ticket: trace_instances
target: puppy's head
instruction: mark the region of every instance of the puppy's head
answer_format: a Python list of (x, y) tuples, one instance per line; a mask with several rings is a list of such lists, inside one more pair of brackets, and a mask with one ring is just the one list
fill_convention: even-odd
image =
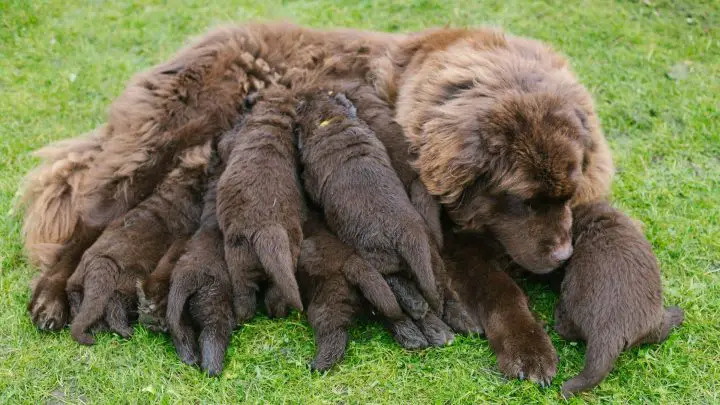
[(300, 139), (306, 139), (312, 136), (317, 129), (328, 128), (340, 123), (356, 119), (356, 108), (346, 97), (343, 93), (339, 93), (331, 91), (319, 90), (302, 94), (299, 99), (296, 109), (297, 113), (297, 127)]

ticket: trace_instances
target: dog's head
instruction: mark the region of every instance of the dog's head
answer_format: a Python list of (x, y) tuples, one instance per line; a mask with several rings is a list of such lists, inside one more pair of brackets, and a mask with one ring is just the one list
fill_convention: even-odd
[[(482, 49), (472, 47), (472, 37), (429, 57), (401, 86), (397, 106), (398, 118), (412, 144), (417, 156), (415, 165), (423, 182), (431, 193), (440, 199), (457, 228), (462, 231), (488, 231), (495, 235), (515, 261), (528, 270), (538, 273), (550, 272), (572, 255), (572, 205), (606, 192), (610, 175), (609, 153), (599, 132), (590, 97), (567, 70), (555, 66), (557, 60), (530, 59), (493, 36), (495, 42)], [(538, 54), (550, 51), (538, 47)]]

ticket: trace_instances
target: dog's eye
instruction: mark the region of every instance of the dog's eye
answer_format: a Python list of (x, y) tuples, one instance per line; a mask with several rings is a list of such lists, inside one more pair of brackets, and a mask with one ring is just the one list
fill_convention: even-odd
[(502, 210), (509, 215), (516, 216), (524, 216), (529, 214), (530, 205), (528, 204), (528, 200), (524, 200), (520, 197), (509, 193), (506, 193), (501, 197), (500, 202)]

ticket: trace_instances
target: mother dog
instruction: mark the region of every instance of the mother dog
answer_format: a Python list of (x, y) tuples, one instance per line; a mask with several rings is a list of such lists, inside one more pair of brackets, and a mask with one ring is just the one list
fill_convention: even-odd
[[(545, 273), (557, 267), (571, 255), (572, 206), (607, 197), (613, 169), (609, 150), (601, 132), (590, 95), (571, 73), (564, 58), (539, 42), (482, 29), (440, 29), (408, 35), (396, 35), (345, 30), (323, 31), (281, 24), (252, 24), (219, 29), (204, 35), (168, 61), (137, 75), (110, 108), (107, 123), (88, 136), (50, 146), (43, 151), (47, 161), (28, 176), (24, 193), (26, 245), (30, 258), (44, 269), (34, 285), (30, 308), (35, 324), (61, 328), (67, 321), (66, 279), (73, 273), (81, 254), (107, 224), (139, 203), (174, 166), (179, 151), (200, 143), (229, 128), (244, 111), (243, 100), (248, 93), (292, 72), (324, 72), (329, 79), (363, 79), (374, 86), (378, 95), (393, 106), (413, 152), (415, 167), (428, 190), (440, 200), (458, 230), (488, 231), (497, 238), (514, 261), (532, 272)], [(557, 359), (548, 338), (524, 305), (505, 310), (501, 307), (480, 316), (493, 347), (509, 366), (502, 369), (506, 374), (541, 381), (553, 377)], [(526, 301), (518, 288), (508, 290), (520, 303)], [(493, 330), (494, 325), (513, 325), (510, 330)]]

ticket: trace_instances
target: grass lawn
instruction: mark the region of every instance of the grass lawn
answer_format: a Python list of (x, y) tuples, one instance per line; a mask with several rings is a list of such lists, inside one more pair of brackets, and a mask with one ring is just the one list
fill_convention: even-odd
[[(585, 347), (552, 336), (560, 357), (558, 376), (550, 390), (526, 382), (505, 380), (498, 372), (486, 339), (461, 337), (450, 347), (411, 353), (403, 350), (376, 324), (355, 327), (345, 361), (326, 375), (311, 374), (307, 366), (315, 350), (311, 331), (302, 314), (279, 321), (258, 318), (234, 332), (223, 375), (212, 379), (178, 361), (169, 337), (156, 335), (139, 327), (130, 342), (113, 335), (102, 335), (94, 347), (80, 347), (67, 333), (38, 333), (26, 313), (30, 280), (37, 271), (24, 258), (20, 233), (21, 220), (12, 206), (21, 177), (36, 163), (29, 152), (51, 141), (78, 135), (102, 123), (108, 106), (133, 73), (166, 59), (191, 36), (221, 22), (284, 18), (316, 27), (342, 26), (404, 32), (434, 26), (502, 25), (511, 32), (547, 40), (570, 57), (575, 69), (594, 96), (619, 169), (614, 186), (614, 201), (643, 223), (661, 263), (667, 304), (678, 304), (686, 310), (686, 322), (665, 344), (634, 349), (622, 355), (611, 375), (597, 389), (572, 401), (632, 403), (720, 403), (720, 1), (684, 0), (527, 2), (522, 0), (394, 1), (365, 0), (319, 1), (159, 0), (114, 2), (103, 0), (4, 0), (0, 2), (0, 342), (0, 403), (77, 402), (115, 403), (178, 402), (361, 402), (544, 403), (558, 401), (560, 383), (580, 371)], [(555, 297), (540, 286), (527, 285), (534, 309), (550, 326)]]

